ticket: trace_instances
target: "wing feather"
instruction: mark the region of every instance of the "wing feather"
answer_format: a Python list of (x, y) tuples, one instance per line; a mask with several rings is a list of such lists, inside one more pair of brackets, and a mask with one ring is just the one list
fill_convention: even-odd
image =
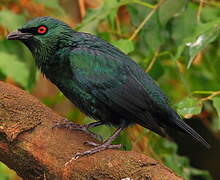
[(85, 49), (79, 49), (72, 51), (70, 58), (71, 66), (75, 69), (74, 73), (74, 77), (78, 83), (81, 88), (94, 97), (94, 101), (98, 104), (102, 106), (116, 114), (120, 117), (124, 119), (128, 122), (132, 123), (136, 122), (152, 130), (161, 135), (164, 135), (160, 127), (157, 122), (153, 117), (152, 114), (154, 111), (156, 103), (154, 101), (151, 97), (142, 83), (138, 81), (137, 76), (133, 73), (132, 69), (134, 64), (126, 63), (124, 59), (115, 59), (115, 57), (101, 52), (96, 50), (92, 51), (90, 48), (89, 50)]

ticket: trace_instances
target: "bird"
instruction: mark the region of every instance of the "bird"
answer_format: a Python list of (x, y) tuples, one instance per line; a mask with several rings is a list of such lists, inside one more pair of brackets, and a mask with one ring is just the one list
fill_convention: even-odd
[(90, 128), (103, 125), (109, 125), (116, 128), (115, 132), (105, 141), (100, 143), (90, 142), (85, 142), (89, 145), (94, 147), (84, 152), (77, 152), (75, 157), (79, 157), (96, 153), (107, 149), (120, 148), (122, 144), (112, 144), (113, 140), (127, 127), (134, 124), (138, 124), (146, 128), (163, 137), (169, 136), (169, 129), (171, 129), (187, 134), (207, 148), (211, 147), (198, 133), (185, 123), (173, 108), (169, 104), (167, 97), (151, 77), (134, 61), (130, 57), (114, 46), (106, 41), (94, 35), (88, 33), (76, 31), (65, 23), (52, 17), (38, 17), (31, 20), (15, 31), (8, 34), (7, 40), (18, 40), (25, 44), (32, 54), (35, 60), (36, 65), (46, 78), (56, 85), (60, 90), (79, 110), (96, 121), (90, 124), (80, 125), (70, 122), (61, 123), (59, 127), (63, 127), (82, 130), (90, 133)]

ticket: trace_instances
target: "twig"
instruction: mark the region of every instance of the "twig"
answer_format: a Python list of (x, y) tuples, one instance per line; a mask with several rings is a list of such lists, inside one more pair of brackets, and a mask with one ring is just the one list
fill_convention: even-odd
[(79, 3), (80, 13), (81, 18), (83, 18), (86, 14), (85, 4), (84, 0), (79, 0), (78, 3)]
[[(220, 7), (220, 2), (219, 4), (218, 0), (214, 1), (207, 0), (203, 0), (203, 4), (210, 5), (208, 6)], [(200, 0), (193, 0), (196, 2), (200, 2)]]
[(220, 95), (220, 91), (216, 91), (214, 92), (210, 95), (204, 98), (201, 98), (200, 101), (203, 102), (209, 100), (210, 100), (214, 97), (218, 95)]
[(118, 14), (116, 16), (116, 30), (117, 34), (121, 34), (120, 22)]
[(157, 58), (159, 54), (160, 48), (158, 48), (155, 53), (149, 65), (145, 71), (145, 72), (149, 72), (152, 68), (155, 63)]
[(197, 23), (200, 23), (201, 19), (201, 12), (203, 7), (204, 1), (205, 0), (200, 0), (198, 9), (197, 14)]
[(133, 3), (138, 4), (144, 6), (148, 8), (152, 8), (152, 9), (156, 6), (149, 4), (149, 3), (138, 0), (129, 0), (125, 1), (122, 1), (120, 5), (121, 7), (121, 5), (125, 5)]
[(152, 10), (145, 18), (134, 32), (130, 38), (129, 39), (129, 40), (133, 40), (137, 35), (139, 32), (148, 21), (156, 11), (161, 5), (165, 0), (160, 0), (160, 1)]

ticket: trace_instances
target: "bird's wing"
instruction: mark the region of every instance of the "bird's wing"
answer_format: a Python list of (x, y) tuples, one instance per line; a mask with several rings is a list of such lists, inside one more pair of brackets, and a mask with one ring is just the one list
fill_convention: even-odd
[(100, 102), (109, 109), (121, 115), (126, 119), (137, 118), (132, 121), (138, 123), (156, 132), (161, 135), (164, 135), (156, 121), (152, 117), (151, 113), (155, 107), (154, 104), (154, 100), (151, 98), (141, 82), (137, 78), (139, 77), (132, 73), (132, 67), (137, 66), (135, 71), (139, 71), (138, 65), (130, 62), (128, 64), (127, 56), (124, 55), (124, 60), (122, 54), (118, 55), (113, 53), (103, 52), (99, 50), (93, 50), (90, 48), (79, 48), (71, 51), (69, 57), (70, 65), (73, 70), (74, 78), (82, 89), (94, 97), (95, 97), (95, 101)]

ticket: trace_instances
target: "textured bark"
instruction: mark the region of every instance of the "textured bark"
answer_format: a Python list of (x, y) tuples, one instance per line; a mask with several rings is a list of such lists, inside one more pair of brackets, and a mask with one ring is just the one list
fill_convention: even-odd
[(0, 161), (4, 162), (9, 168), (13, 169), (25, 180), (33, 180), (37, 179), (48, 180), (110, 180), (117, 180), (125, 178), (136, 180), (167, 180), (180, 180), (174, 173), (159, 162), (152, 159), (142, 154), (131, 151), (107, 150), (88, 157), (83, 157), (74, 161), (66, 167), (64, 165), (76, 152), (80, 152), (91, 148), (82, 143), (88, 140), (94, 140), (83, 132), (65, 129), (51, 128), (57, 122), (65, 120), (60, 116), (44, 105), (38, 100), (26, 92), (6, 83), (0, 82)]

